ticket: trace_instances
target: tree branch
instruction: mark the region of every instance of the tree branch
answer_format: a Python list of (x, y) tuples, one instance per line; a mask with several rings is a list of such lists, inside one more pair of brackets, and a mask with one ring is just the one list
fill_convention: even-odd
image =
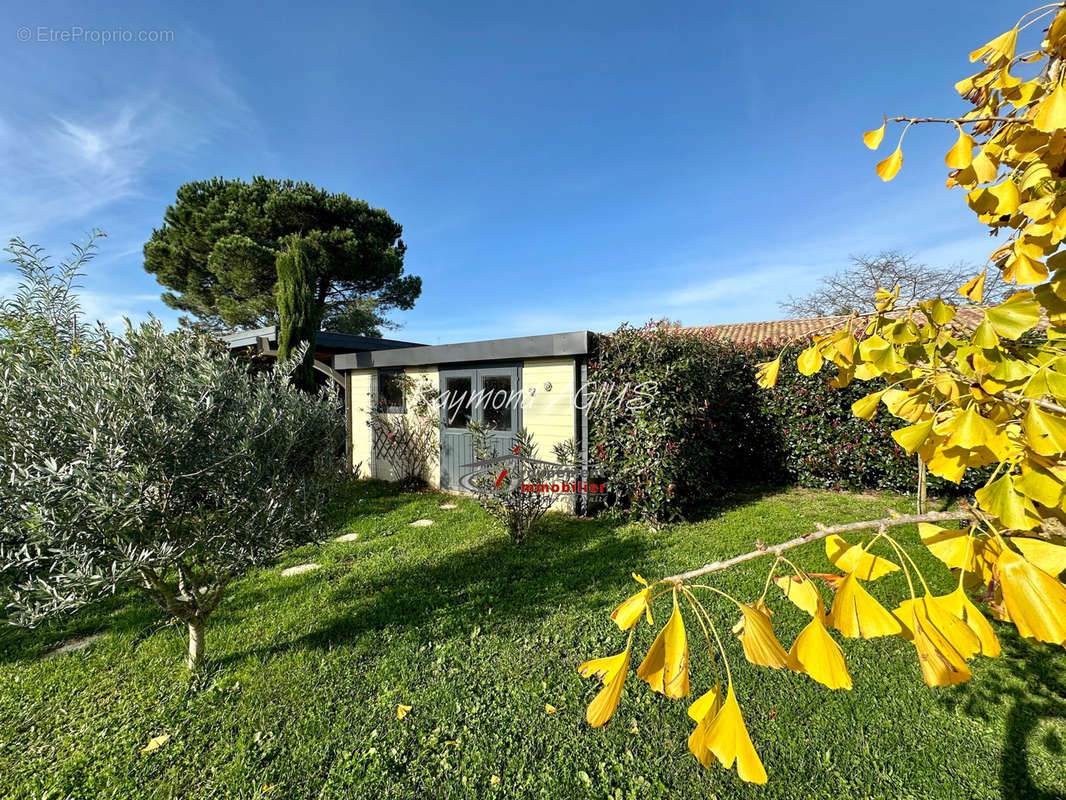
[(963, 125), (968, 124), (990, 122), (1015, 123), (1027, 123), (1032, 121), (1024, 118), (994, 116), (965, 119), (961, 117), (957, 118), (914, 117), (899, 116), (886, 119), (893, 122), (903, 122), (916, 124), (927, 123), (934, 123), (957, 124)]
[(842, 524), (830, 527), (815, 523), (816, 530), (773, 546), (762, 546), (753, 551), (724, 560), (710, 563), (696, 569), (664, 578), (662, 582), (681, 583), (711, 573), (721, 571), (765, 555), (777, 555), (800, 546), (825, 539), (829, 536), (837, 534), (924, 522), (958, 521), (973, 518), (973, 513), (968, 510), (949, 512), (930, 512), (923, 514), (901, 515), (881, 519)]

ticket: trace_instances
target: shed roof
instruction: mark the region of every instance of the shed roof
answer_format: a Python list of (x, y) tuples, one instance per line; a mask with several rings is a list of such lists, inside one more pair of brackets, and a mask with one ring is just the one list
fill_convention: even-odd
[[(419, 343), (357, 335), (321, 331), (316, 334), (315, 347), (316, 354), (330, 354), (402, 348), (419, 347)], [(266, 337), (271, 344), (276, 344), (278, 328), (276, 325), (254, 329), (238, 331), (221, 337), (232, 349), (255, 346), (260, 337)]]
[(349, 353), (338, 355), (334, 358), (334, 368), (341, 371), (366, 368), (419, 366), (494, 361), (519, 360), (540, 357), (585, 355), (588, 351), (592, 334), (586, 330), (565, 333), (506, 338), (449, 344), (388, 349)]

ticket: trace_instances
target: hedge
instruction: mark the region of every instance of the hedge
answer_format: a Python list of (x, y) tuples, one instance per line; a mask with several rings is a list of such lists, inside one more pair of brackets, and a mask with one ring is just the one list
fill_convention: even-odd
[[(755, 365), (776, 355), (781, 347), (743, 348), (659, 321), (637, 329), (627, 325), (597, 339), (588, 368), (596, 402), (590, 403), (590, 453), (612, 487), (615, 510), (661, 522), (699, 515), (741, 486), (789, 483), (812, 488), (914, 492), (917, 482), (917, 461), (900, 449), (890, 435), (899, 423), (883, 409), (869, 421), (854, 418), (849, 407), (857, 399), (884, 386), (880, 381), (856, 382), (839, 390), (829, 385), (837, 369), (831, 364), (814, 376), (799, 375), (793, 358), (784, 358), (775, 390), (760, 389), (754, 381)], [(960, 487), (930, 475), (929, 492), (947, 495), (974, 490), (985, 481), (983, 472), (970, 470)]]
[(665, 323), (652, 323), (640, 329), (625, 325), (609, 335), (598, 337), (589, 364), (591, 458), (606, 477), (619, 510), (649, 519), (667, 521), (694, 514), (718, 502), (735, 488), (761, 479), (777, 459), (767, 457), (770, 429), (757, 397), (759, 392), (750, 355), (729, 344), (713, 341), (697, 333), (682, 331)]
[[(781, 470), (790, 482), (804, 487), (849, 490), (885, 490), (908, 493), (916, 491), (918, 466), (916, 458), (907, 455), (890, 435), (902, 424), (882, 407), (871, 421), (854, 417), (851, 412), (852, 403), (872, 392), (885, 388), (884, 381), (855, 381), (842, 389), (829, 385), (838, 370), (831, 364), (815, 375), (805, 376), (798, 372), (795, 359), (798, 347), (783, 358), (776, 388), (772, 390), (760, 390), (758, 396), (762, 412), (774, 431), (776, 452)], [(936, 496), (971, 492), (982, 485), (987, 477), (986, 470), (968, 470), (962, 484), (956, 485), (929, 474), (928, 491)], [(760, 347), (747, 350), (753, 364), (775, 357), (781, 348)]]

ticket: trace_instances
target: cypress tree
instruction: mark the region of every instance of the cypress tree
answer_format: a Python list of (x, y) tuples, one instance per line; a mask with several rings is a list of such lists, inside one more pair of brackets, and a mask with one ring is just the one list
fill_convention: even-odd
[(277, 282), (275, 287), (277, 307), (279, 315), (278, 350), (278, 361), (288, 361), (300, 343), (306, 342), (308, 346), (303, 358), (293, 374), (293, 384), (306, 391), (313, 393), (316, 389), (313, 365), (315, 337), (320, 321), (320, 313), (315, 298), (315, 277), (299, 238), (292, 237), (276, 257)]

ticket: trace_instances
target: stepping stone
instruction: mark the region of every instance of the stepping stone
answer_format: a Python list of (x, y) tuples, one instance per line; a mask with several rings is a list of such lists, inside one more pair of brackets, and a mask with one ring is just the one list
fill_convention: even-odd
[(444, 503), (439, 506), (440, 509), (447, 510), (452, 510), (458, 508), (457, 504), (451, 503)]
[(359, 539), (359, 533), (349, 533), (336, 537), (335, 540), (337, 542), (348, 542), (355, 541)]
[(409, 523), (409, 526), (414, 527), (426, 527), (434, 525), (434, 521), (430, 519), (420, 519), (413, 522)]
[(307, 563), (290, 567), (282, 570), (280, 574), (285, 577), (290, 576), (297, 575), (316, 570), (321, 568), (321, 565), (316, 563)]
[(68, 653), (82, 650), (99, 640), (105, 637), (106, 633), (97, 633), (82, 638), (69, 641), (58, 647), (44, 654), (44, 658), (50, 658)]

